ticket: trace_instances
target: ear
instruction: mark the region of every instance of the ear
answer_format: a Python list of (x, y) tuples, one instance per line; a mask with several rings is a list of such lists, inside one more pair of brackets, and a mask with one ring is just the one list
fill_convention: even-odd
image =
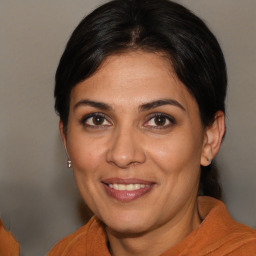
[(218, 111), (215, 115), (215, 119), (213, 123), (213, 124), (206, 128), (205, 133), (203, 147), (201, 157), (201, 165), (203, 166), (207, 166), (211, 163), (212, 159), (216, 156), (220, 148), (223, 137), (225, 133), (225, 116), (223, 112), (222, 111)]
[(68, 157), (67, 146), (67, 142), (66, 133), (63, 122), (60, 120), (59, 123), (59, 129), (62, 140), (65, 150), (67, 154)]

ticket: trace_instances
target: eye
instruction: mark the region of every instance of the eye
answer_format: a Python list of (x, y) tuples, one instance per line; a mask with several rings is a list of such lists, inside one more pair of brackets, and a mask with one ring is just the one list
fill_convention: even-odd
[(159, 128), (157, 129), (166, 128), (170, 126), (170, 125), (175, 124), (175, 122), (174, 118), (170, 116), (165, 114), (158, 113), (153, 115), (152, 115), (148, 121), (144, 124), (144, 126), (148, 127)]
[(96, 127), (94, 128), (110, 126), (112, 125), (110, 121), (108, 121), (108, 120), (104, 114), (100, 113), (92, 113), (82, 118), (81, 123), (86, 126), (89, 127)]

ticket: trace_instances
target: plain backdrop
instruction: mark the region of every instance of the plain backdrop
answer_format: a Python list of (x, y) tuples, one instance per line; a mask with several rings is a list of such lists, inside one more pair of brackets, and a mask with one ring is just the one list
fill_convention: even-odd
[[(75, 230), (84, 223), (79, 213), (80, 203), (80, 197), (77, 191), (71, 170), (66, 168), (66, 159), (58, 131), (58, 118), (55, 114), (53, 97), (54, 75), (60, 57), (71, 33), (80, 20), (89, 12), (104, 1), (96, 0), (0, 0), (0, 76), (1, 80), (0, 93), (0, 215), (6, 226), (14, 235), (21, 245), (22, 255), (28, 256), (45, 255), (54, 244), (63, 237)], [(227, 101), (227, 134), (221, 151), (216, 160), (220, 171), (221, 179), (224, 190), (224, 199), (232, 216), (239, 221), (256, 228), (256, 134), (256, 85), (256, 56), (255, 52), (256, 38), (256, 0), (183, 0), (179, 1), (203, 18), (216, 35), (223, 49), (227, 62), (229, 78), (229, 85)]]

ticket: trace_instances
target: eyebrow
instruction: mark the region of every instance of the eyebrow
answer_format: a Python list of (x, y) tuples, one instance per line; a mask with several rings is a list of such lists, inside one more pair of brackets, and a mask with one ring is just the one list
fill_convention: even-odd
[(184, 111), (186, 111), (186, 109), (177, 101), (173, 99), (162, 99), (154, 101), (141, 105), (139, 110), (144, 111), (156, 108), (162, 106), (167, 105), (171, 105), (179, 108), (183, 110)]
[(110, 111), (112, 108), (108, 104), (100, 102), (91, 101), (91, 100), (84, 99), (79, 101), (74, 105), (74, 109), (75, 109), (81, 106), (89, 106), (103, 110), (108, 111)]
[[(140, 111), (145, 111), (149, 110), (162, 106), (167, 105), (171, 105), (179, 108), (183, 110), (184, 111), (186, 111), (186, 109), (177, 101), (173, 99), (161, 99), (140, 105), (139, 108)], [(93, 101), (85, 99), (83, 99), (79, 101), (74, 105), (74, 109), (75, 109), (81, 106), (89, 106), (100, 109), (101, 110), (108, 111), (112, 110), (112, 107), (106, 103)]]

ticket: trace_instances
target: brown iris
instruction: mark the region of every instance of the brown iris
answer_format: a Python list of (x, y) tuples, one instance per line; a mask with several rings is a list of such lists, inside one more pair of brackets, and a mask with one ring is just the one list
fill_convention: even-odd
[(102, 125), (104, 122), (104, 117), (100, 116), (94, 116), (92, 120), (93, 124), (96, 125)]
[(164, 126), (166, 123), (166, 117), (162, 116), (156, 116), (154, 119), (155, 124), (158, 126)]

